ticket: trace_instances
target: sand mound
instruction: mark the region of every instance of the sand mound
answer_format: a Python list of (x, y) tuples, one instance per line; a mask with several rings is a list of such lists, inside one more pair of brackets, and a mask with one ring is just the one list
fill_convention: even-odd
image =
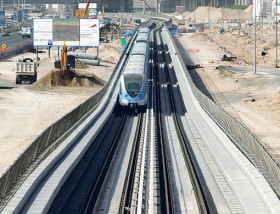
[(253, 5), (251, 5), (249, 6), (243, 11), (249, 14), (252, 19), (253, 13)]
[(65, 75), (61, 75), (60, 72), (56, 71), (57, 70), (53, 70), (50, 72), (42, 78), (32, 85), (28, 86), (33, 89), (37, 88), (46, 87), (56, 87), (60, 86), (69, 87), (89, 87), (102, 86), (106, 83), (92, 74), (88, 74), (81, 72), (77, 72), (71, 71), (67, 74)]
[(183, 16), (185, 20), (190, 20), (188, 19), (204, 22), (208, 22), (212, 21), (213, 22), (217, 20), (241, 19), (245, 20), (250, 18), (250, 15), (246, 12), (242, 10), (231, 9), (225, 8), (217, 8), (205, 6), (201, 6), (191, 13), (187, 12), (183, 14)]
[(98, 85), (104, 85), (99, 81), (93, 76), (90, 76), (82, 75), (73, 71), (69, 71), (69, 72), (63, 74), (57, 71), (52, 71), (51, 80), (51, 85), (54, 86), (65, 86), (69, 87), (86, 86), (86, 87)]

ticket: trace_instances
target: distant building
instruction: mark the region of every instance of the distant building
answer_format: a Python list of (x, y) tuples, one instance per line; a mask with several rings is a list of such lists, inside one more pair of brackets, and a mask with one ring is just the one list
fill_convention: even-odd
[(142, 12), (144, 13), (149, 12), (157, 12), (157, 0), (133, 0), (133, 12)]
[[(276, 1), (264, 0), (256, 0), (256, 16), (258, 19), (265, 18), (270, 18), (275, 16), (276, 14)], [(278, 20), (280, 17), (280, 1), (278, 0), (279, 4), (278, 4), (277, 8)], [(253, 13), (254, 13), (254, 9), (253, 8)], [(254, 18), (254, 14), (253, 15)]]
[(69, 5), (61, 4), (47, 4), (45, 7), (48, 12), (49, 12), (49, 16), (56, 17), (66, 18), (67, 17), (72, 16), (73, 12), (71, 8), (69, 8)]
[(63, 11), (63, 9), (64, 5), (62, 4), (47, 4), (46, 7), (47, 10), (55, 12)]
[(176, 12), (176, 8), (179, 8), (177, 7), (182, 6), (182, 8), (186, 8), (186, 4), (184, 0), (161, 0), (160, 3), (160, 11), (164, 13), (172, 13)]

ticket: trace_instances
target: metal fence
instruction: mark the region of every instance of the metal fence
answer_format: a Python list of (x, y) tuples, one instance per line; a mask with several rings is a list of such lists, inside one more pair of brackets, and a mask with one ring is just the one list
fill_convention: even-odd
[(276, 194), (280, 197), (280, 171), (279, 164), (273, 158), (262, 144), (247, 128), (226, 112), (219, 106), (205, 95), (197, 88), (193, 82), (191, 77), (188, 71), (177, 47), (169, 31), (168, 32), (169, 36), (174, 46), (180, 61), (193, 92), (196, 98), (204, 109), (212, 118), (225, 132), (232, 140), (235, 144), (256, 166), (262, 173), (274, 190)]

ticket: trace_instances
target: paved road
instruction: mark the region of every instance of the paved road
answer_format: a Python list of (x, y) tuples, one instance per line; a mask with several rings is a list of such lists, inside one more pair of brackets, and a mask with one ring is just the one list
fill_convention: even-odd
[[(263, 73), (276, 76), (280, 76), (280, 68), (270, 67), (259, 67), (259, 65), (256, 69), (256, 73)], [(254, 67), (252, 66), (227, 66), (228, 69), (233, 71), (243, 73), (252, 72), (254, 71)]]
[(2, 47), (2, 44), (6, 44), (7, 48), (7, 54), (11, 53), (12, 52), (14, 53), (20, 50), (21, 49), (25, 48), (27, 46), (32, 46), (33, 42), (33, 38), (31, 34), (31, 38), (22, 38), (21, 35), (18, 34), (18, 32), (13, 32), (8, 36), (1, 36), (0, 39), (0, 44)]

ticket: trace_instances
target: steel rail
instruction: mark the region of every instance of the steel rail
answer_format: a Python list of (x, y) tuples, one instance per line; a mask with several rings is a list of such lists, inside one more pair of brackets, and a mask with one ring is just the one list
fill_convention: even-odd
[(102, 194), (102, 190), (100, 193), (100, 191), (102, 188), (102, 184), (104, 184), (107, 179), (107, 173), (112, 160), (116, 150), (118, 144), (122, 134), (124, 130), (126, 119), (127, 121), (127, 114), (124, 114), (120, 125), (110, 149), (107, 153), (101, 169), (98, 174), (98, 178), (91, 184), (93, 184), (90, 188), (89, 194), (86, 199), (85, 202), (82, 207), (81, 213), (90, 213), (94, 210), (94, 206), (97, 200), (99, 194)]
[[(107, 152), (104, 156), (103, 160), (99, 160), (104, 164), (99, 164), (97, 167), (100, 174), (94, 173), (100, 176), (86, 174), (93, 170), (92, 167), (92, 161), (96, 156), (98, 152), (103, 151), (100, 148), (104, 147), (101, 140), (101, 142), (91, 142), (91, 145), (87, 151), (83, 156), (79, 163), (71, 173), (69, 177), (60, 190), (56, 195), (56, 198), (52, 201), (52, 205), (50, 205), (48, 212), (60, 213), (71, 198), (71, 197), (75, 192), (81, 180), (84, 179), (82, 183), (88, 185), (87, 180), (93, 180), (96, 182), (99, 180), (96, 177), (99, 177), (105, 174), (107, 169), (106, 170), (105, 164), (109, 165), (110, 163), (110, 155), (112, 156), (116, 146), (116, 142), (118, 142), (118, 137), (122, 129), (122, 125), (126, 119), (126, 114), (124, 114), (121, 119), (121, 124), (118, 128), (113, 134), (111, 131), (111, 138), (114, 137), (115, 139), (113, 143), (107, 145), (108, 149), (103, 150)], [(77, 145), (81, 142), (82, 136), (76, 140), (76, 144), (71, 146), (71, 147), (64, 156), (60, 158), (59, 162), (55, 165), (58, 166), (61, 162), (65, 161), (66, 157), (74, 150), (76, 145)], [(117, 118), (113, 113), (110, 118), (107, 122), (103, 129), (109, 130), (107, 126), (113, 126), (111, 125), (117, 126), (116, 122), (113, 118)], [(23, 206), (22, 213), (28, 210), (30, 205), (26, 204), (24, 208)], [(43, 185), (45, 183), (49, 176), (52, 176), (52, 171), (50, 171), (48, 176), (42, 181)], [(106, 140), (100, 135), (101, 131), (96, 139), (101, 139)], [(34, 198), (30, 196), (30, 201), (34, 200)], [(79, 190), (82, 194), (84, 190)], [(90, 177), (95, 176), (93, 179)], [(106, 136), (109, 137), (108, 133)], [(55, 166), (53, 170), (55, 170)], [(88, 192), (88, 188), (86, 191)], [(87, 169), (90, 168), (90, 170)]]
[[(166, 209), (161, 209), (160, 206), (166, 204), (164, 200), (163, 204), (162, 201), (158, 201), (158, 198), (162, 196), (160, 193), (159, 178), (160, 180), (160, 169), (158, 169), (158, 150), (157, 127), (157, 123), (154, 122), (156, 117), (155, 102), (156, 98), (155, 87), (155, 63), (151, 63), (151, 61), (155, 61), (154, 50), (153, 45), (151, 45), (150, 64), (150, 72), (147, 73), (148, 79), (148, 99), (149, 101), (147, 107), (146, 117), (142, 126), (141, 140), (139, 143), (139, 152), (137, 162), (135, 177), (133, 187), (133, 192), (130, 207), (126, 207), (128, 212), (135, 213), (158, 213)], [(151, 31), (151, 35), (154, 35), (154, 31), (158, 28), (158, 26), (154, 26)], [(153, 42), (154, 36), (151, 36), (151, 44), (154, 44)]]
[[(158, 69), (155, 71), (156, 91), (156, 112), (157, 118), (156, 116), (158, 130), (157, 128), (158, 142), (158, 148), (160, 171), (160, 180), (161, 186), (160, 190), (161, 194), (161, 208), (163, 213), (175, 213), (174, 203), (173, 201), (172, 192), (172, 188), (170, 182), (170, 173), (168, 169), (168, 165), (167, 161), (165, 157), (167, 153), (163, 135), (163, 130), (161, 118), (161, 111), (160, 102), (161, 104), (160, 91), (159, 71)], [(161, 45), (160, 46), (161, 41), (158, 40), (160, 29), (162, 28), (158, 29), (154, 37), (154, 64), (158, 65), (159, 57), (157, 54), (159, 50), (158, 49)], [(157, 68), (159, 67), (157, 66), (155, 67)]]
[(143, 128), (145, 115), (146, 114), (142, 113), (138, 115), (138, 120), (136, 132), (135, 139), (134, 139), (132, 151), (130, 156), (129, 165), (127, 170), (125, 183), (124, 186), (122, 193), (122, 197), (118, 213), (120, 214), (123, 213), (130, 213), (130, 207), (132, 202), (132, 198), (133, 192), (132, 192), (135, 179), (135, 177), (137, 165), (136, 166), (137, 160), (137, 155), (139, 152), (139, 146), (141, 138), (141, 131)]

